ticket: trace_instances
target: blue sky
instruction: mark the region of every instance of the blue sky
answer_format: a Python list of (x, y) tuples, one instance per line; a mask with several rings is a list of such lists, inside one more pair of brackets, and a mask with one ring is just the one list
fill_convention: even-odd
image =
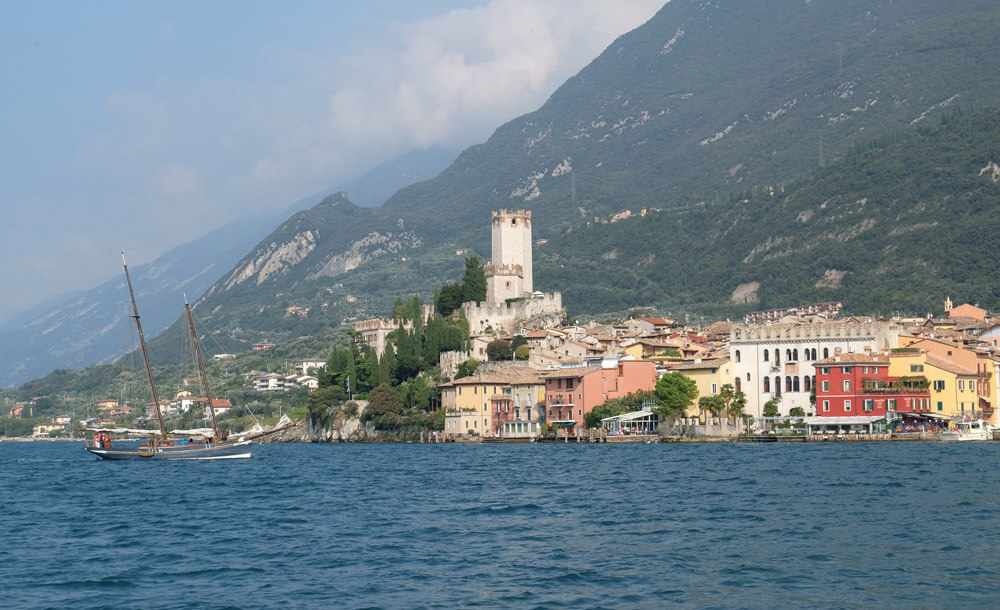
[(486, 139), (499, 124), (539, 107), (552, 92), (622, 34), (650, 19), (663, 0), (365, 0), (269, 2), (240, 0), (150, 2), (45, 0), (6, 3), (0, 25), (0, 74), (4, 90), (0, 120), (0, 193), (5, 211), (0, 220), (0, 322), (47, 298), (94, 286), (118, 274), (119, 250), (128, 251), (130, 265), (141, 264), (240, 216), (282, 210), (300, 198), (351, 180), (380, 162), (407, 151), (432, 146), (464, 147)]

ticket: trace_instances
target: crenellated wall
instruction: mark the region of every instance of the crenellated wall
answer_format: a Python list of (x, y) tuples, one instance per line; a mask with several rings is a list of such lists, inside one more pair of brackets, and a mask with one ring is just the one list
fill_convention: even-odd
[(488, 327), (497, 332), (509, 332), (516, 329), (521, 322), (532, 318), (548, 316), (558, 316), (560, 320), (563, 313), (562, 307), (561, 292), (536, 293), (532, 296), (523, 300), (496, 304), (487, 302), (465, 303), (462, 306), (470, 325), (470, 332), (475, 333), (483, 333)]

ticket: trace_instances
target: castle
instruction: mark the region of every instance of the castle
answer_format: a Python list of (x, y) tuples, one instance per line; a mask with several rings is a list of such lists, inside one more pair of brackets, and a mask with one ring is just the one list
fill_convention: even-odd
[(483, 266), (487, 282), (487, 301), (479, 303), (464, 303), (463, 308), (473, 333), (494, 332), (511, 332), (522, 326), (526, 328), (544, 328), (558, 325), (564, 316), (560, 292), (542, 293), (533, 291), (531, 211), (522, 210), (512, 211), (503, 210), (492, 213), (492, 261)]

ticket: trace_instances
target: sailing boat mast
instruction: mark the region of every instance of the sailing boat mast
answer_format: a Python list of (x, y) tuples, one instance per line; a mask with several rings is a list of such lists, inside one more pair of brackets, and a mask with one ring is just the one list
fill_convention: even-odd
[(160, 404), (154, 381), (145, 340), (140, 321), (140, 318), (128, 269), (124, 254), (122, 251), (123, 266), (130, 294), (130, 297), (133, 310), (133, 317), (135, 321), (141, 349), (154, 407), (154, 411), (159, 425), (162, 437), (165, 442), (168, 436), (163, 420), (160, 408)]
[(214, 398), (208, 380), (207, 369), (195, 326), (192, 312), (185, 293), (184, 297), (186, 310), (192, 342), (193, 349), (199, 371), (199, 375), (203, 393), (208, 401), (216, 443), (222, 439), (214, 406)]

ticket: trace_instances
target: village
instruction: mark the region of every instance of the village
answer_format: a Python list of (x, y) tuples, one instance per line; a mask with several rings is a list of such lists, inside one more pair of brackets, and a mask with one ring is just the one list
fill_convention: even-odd
[[(974, 421), (998, 427), (997, 404), (1000, 387), (1000, 317), (972, 304), (953, 305), (945, 296), (942, 315), (891, 319), (842, 316), (843, 303), (831, 302), (753, 312), (742, 320), (689, 325), (669, 317), (637, 316), (611, 323), (567, 323), (560, 293), (536, 291), (533, 283), (531, 211), (505, 210), (492, 213), (492, 260), (484, 265), (486, 299), (460, 305), (469, 327), (469, 350), (440, 353), (439, 409), (444, 411), (444, 428), (427, 437), (439, 440), (527, 442), (540, 440), (630, 442), (666, 439), (711, 440), (788, 437), (829, 439), (939, 438), (941, 431)], [(258, 392), (315, 391), (326, 358), (296, 360), (293, 374), (252, 370), (242, 374), (247, 386)], [(354, 321), (355, 338), (381, 358), (393, 346), (390, 335), (398, 329), (411, 330), (411, 321), (378, 318)], [(187, 378), (160, 410), (167, 416), (208, 409), (207, 399), (192, 394), (198, 378)], [(694, 394), (667, 415), (653, 396), (665, 378), (680, 375), (689, 381)], [(111, 398), (98, 401), (98, 416), (82, 422), (88, 428), (115, 425), (116, 418), (133, 415), (134, 408)], [(65, 414), (33, 428), (35, 438), (65, 431), (74, 419)], [(606, 413), (611, 400), (636, 408), (597, 419), (594, 414)], [(213, 406), (219, 416), (234, 407), (227, 398), (215, 398)], [(22, 416), (33, 405), (22, 402), (7, 415)], [(509, 353), (491, 354), (491, 343), (509, 345)], [(256, 351), (271, 350), (275, 344), (263, 340), (252, 347)], [(424, 323), (435, 314), (433, 304), (423, 306)], [(467, 362), (476, 362), (474, 374), (458, 373)], [(233, 354), (216, 354), (215, 360), (233, 359)], [(153, 409), (147, 404), (143, 420), (152, 417)]]

